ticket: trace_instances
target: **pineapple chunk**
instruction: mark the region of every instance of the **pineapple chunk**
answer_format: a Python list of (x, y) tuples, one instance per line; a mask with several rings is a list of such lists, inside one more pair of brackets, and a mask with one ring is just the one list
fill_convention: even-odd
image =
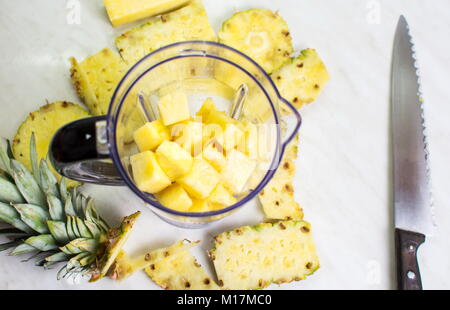
[(224, 137), (225, 135), (224, 147), (225, 151), (229, 151), (233, 149), (238, 145), (239, 145), (244, 137), (245, 137), (244, 132), (235, 125), (228, 123), (230, 124), (226, 124), (225, 128)]
[(188, 152), (194, 156), (196, 156), (202, 151), (203, 135), (203, 125), (201, 122), (193, 121), (189, 121), (174, 125), (172, 128), (172, 136), (174, 137), (174, 141), (177, 143)]
[(105, 115), (108, 111), (111, 98), (120, 80), (125, 74), (129, 67), (117, 54), (109, 49), (104, 49), (80, 63), (74, 58), (70, 58), (71, 64), (71, 79), (79, 95), (82, 99), (93, 115)]
[(278, 284), (302, 280), (316, 271), (320, 265), (312, 236), (310, 223), (302, 221), (281, 221), (273, 223), (263, 223), (252, 227), (248, 226), (238, 228), (232, 231), (223, 233), (215, 237), (214, 247), (209, 253), (215, 267), (219, 285), (224, 289), (240, 290), (265, 288), (271, 283)]
[(225, 137), (223, 128), (220, 125), (216, 124), (204, 124), (202, 133), (203, 137), (203, 145), (206, 146), (212, 142), (213, 141), (220, 144), (221, 145), (223, 145), (225, 141)]
[(206, 120), (211, 111), (216, 111), (216, 107), (214, 103), (212, 98), (207, 98), (204, 102), (202, 106), (196, 114), (198, 116)]
[(133, 22), (144, 18), (158, 15), (178, 8), (187, 4), (191, 0), (152, 0), (148, 1), (136, 0), (103, 0), (109, 18), (113, 26), (118, 26)]
[(191, 206), (193, 202), (181, 185), (175, 183), (159, 193), (156, 196), (161, 204), (169, 208), (177, 211), (184, 212), (188, 211)]
[(148, 151), (152, 151), (156, 149), (162, 142), (166, 140), (170, 140), (170, 133), (168, 128), (163, 124), (161, 120), (155, 120), (157, 121), (148, 122), (143, 126), (138, 129), (134, 132), (134, 140), (138, 147), (141, 152)]
[[(317, 99), (325, 85), (329, 80), (330, 78), (328, 71), (315, 49), (306, 49), (301, 52), (299, 56), (291, 61), (291, 62), (272, 74), (272, 78), (277, 86), (282, 96), (288, 100), (298, 109), (304, 105), (312, 102)], [(287, 107), (281, 106), (281, 110), (283, 114), (289, 114), (292, 112)]]
[(226, 162), (226, 159), (223, 153), (223, 149), (221, 145), (215, 140), (212, 140), (204, 149), (202, 155), (205, 160), (209, 162), (218, 172), (222, 171), (225, 166)]
[(135, 182), (137, 186), (141, 191), (146, 192), (152, 194), (156, 193), (162, 190), (171, 185), (171, 181), (159, 165), (156, 158), (155, 154), (151, 151), (145, 151), (131, 156), (130, 161), (132, 167), (133, 177)]
[(232, 17), (223, 23), (221, 31), (219, 33), (219, 38), (220, 42), (233, 47), (241, 51), (249, 56), (262, 66), (265, 71), (270, 73), (276, 70), (286, 63), (293, 52), (292, 39), (287, 24), (277, 13), (264, 9), (252, 9), (235, 13)]
[(303, 211), (300, 205), (294, 200), (294, 192), (293, 181), (295, 174), (295, 160), (297, 157), (297, 152), (299, 139), (297, 135), (296, 137), (288, 146), (278, 169), (273, 177), (263, 190), (259, 193), (258, 197), (263, 210), (267, 219), (280, 219), (284, 220), (291, 219), (303, 219)]
[(156, 262), (145, 269), (146, 274), (158, 285), (164, 289), (173, 290), (219, 290), (220, 288), (201, 266), (190, 252), (186, 250), (186, 251), (177, 252), (169, 256), (165, 259)]
[(163, 170), (172, 181), (188, 173), (191, 169), (193, 164), (193, 160), (191, 154), (189, 153), (178, 144), (174, 142), (171, 142), (166, 140), (157, 148), (156, 153), (157, 158), (158, 162)]
[(200, 213), (212, 211), (207, 200), (205, 200), (193, 199), (193, 203), (190, 209), (189, 208), (189, 212)]
[(243, 192), (246, 184), (256, 167), (256, 162), (250, 159), (244, 154), (236, 150), (233, 150), (227, 154), (225, 167), (222, 171), (223, 183), (226, 188), (233, 194), (239, 194)]
[(244, 138), (242, 139), (236, 149), (247, 155), (250, 159), (254, 159), (254, 160), (258, 159), (258, 129), (257, 125), (247, 121), (242, 122), (244, 134)]
[(194, 163), (192, 169), (190, 173), (177, 180), (193, 198), (200, 199), (206, 199), (214, 188), (219, 183), (220, 179), (220, 175), (209, 163), (204, 160), (200, 158), (194, 158)]
[(214, 111), (210, 111), (210, 112), (204, 120), (203, 118), (203, 122), (209, 124), (215, 124), (220, 125), (224, 130), (228, 124), (237, 124), (238, 122), (230, 117), (224, 112), (223, 111), (213, 110)]
[(237, 199), (233, 196), (231, 194), (225, 187), (220, 184), (218, 184), (214, 190), (211, 193), (208, 199), (209, 204), (216, 210), (222, 209), (230, 206), (236, 203)]
[(197, 0), (192, 0), (190, 4), (171, 13), (162, 15), (138, 27), (132, 29), (123, 34), (116, 39), (116, 45), (124, 60), (130, 64), (133, 64), (151, 52), (161, 47), (174, 43), (183, 41), (196, 40), (216, 41), (217, 39), (213, 29), (209, 23), (207, 15), (201, 1)]
[(174, 92), (176, 93), (166, 95), (161, 98), (158, 105), (160, 115), (164, 125), (171, 125), (183, 121), (190, 119), (190, 114), (188, 102), (186, 94), (182, 92)]

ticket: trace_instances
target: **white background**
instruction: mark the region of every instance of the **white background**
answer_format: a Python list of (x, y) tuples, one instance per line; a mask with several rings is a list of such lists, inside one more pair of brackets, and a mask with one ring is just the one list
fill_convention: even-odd
[[(217, 31), (223, 21), (236, 11), (256, 7), (278, 10), (288, 23), (297, 50), (309, 47), (316, 48), (328, 66), (332, 79), (318, 101), (302, 109), (303, 123), (296, 181), (296, 196), (305, 210), (305, 219), (312, 223), (322, 268), (305, 281), (283, 285), (280, 289), (394, 289), (392, 192), (389, 145), (389, 91), (390, 63), (394, 32), (399, 15), (404, 14), (409, 21), (417, 47), (425, 99), (431, 158), (437, 232), (421, 247), (419, 257), (424, 287), (428, 289), (450, 289), (450, 196), (449, 191), (450, 159), (449, 84), (450, 60), (449, 39), (450, 3), (446, 0), (423, 1), (419, 0), (371, 1), (367, 0), (279, 0), (230, 0), (224, 1), (204, 0), (213, 27)], [(74, 56), (81, 60), (105, 47), (114, 48), (113, 38), (126, 28), (114, 29), (109, 24), (101, 0), (81, 0), (81, 25), (67, 24), (67, 0), (0, 0), (0, 134), (10, 139), (26, 115), (48, 101), (64, 100), (80, 102), (70, 82), (68, 57)], [(139, 254), (146, 250), (168, 245), (183, 237), (202, 240), (201, 246), (193, 253), (209, 268), (204, 250), (211, 248), (211, 236), (242, 224), (254, 224), (264, 219), (256, 204), (251, 204), (227, 219), (207, 229), (194, 231), (179, 229), (164, 223), (144, 207), (127, 189), (96, 186), (85, 186), (87, 192), (93, 195), (102, 214), (112, 223), (118, 223), (121, 217), (141, 209), (143, 213), (126, 247), (130, 254)], [(30, 263), (21, 263), (19, 258), (6, 256), (3, 252), (0, 256), (0, 289), (158, 289), (142, 272), (120, 283), (106, 279), (94, 284), (75, 285), (70, 281), (56, 281), (56, 271), (45, 271)]]

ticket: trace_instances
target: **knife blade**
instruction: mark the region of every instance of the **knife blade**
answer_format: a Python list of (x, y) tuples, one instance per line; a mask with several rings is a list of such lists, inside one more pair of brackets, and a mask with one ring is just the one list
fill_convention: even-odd
[(400, 16), (395, 37), (392, 64), (391, 93), (393, 150), (393, 173), (395, 238), (397, 269), (397, 283), (398, 289), (422, 289), (421, 277), (417, 259), (417, 249), (425, 240), (425, 235), (431, 233), (434, 227), (431, 206), (431, 199), (429, 185), (428, 155), (424, 124), (423, 101), (420, 89), (419, 78), (414, 46), (407, 21), (404, 16)]

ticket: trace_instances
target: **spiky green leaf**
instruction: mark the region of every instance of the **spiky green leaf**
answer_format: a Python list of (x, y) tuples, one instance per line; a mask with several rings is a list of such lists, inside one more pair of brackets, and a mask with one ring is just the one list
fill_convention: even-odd
[(41, 178), (40, 175), (39, 167), (38, 162), (38, 157), (36, 149), (36, 141), (34, 132), (33, 132), (30, 139), (30, 160), (32, 168), (32, 172), (35, 179), (36, 180), (37, 180), (39, 184)]
[(22, 195), (28, 203), (41, 206), (46, 206), (46, 201), (45, 196), (39, 186), (37, 182), (29, 171), (19, 162), (15, 160), (11, 160), (11, 166), (13, 173), (12, 175), (14, 179), (15, 183)]
[(47, 220), (49, 220), (50, 216), (48, 212), (39, 206), (30, 204), (13, 204), (14, 207), (18, 212), (20, 214), (21, 220), (34, 230), (42, 234), (48, 233), (49, 232), (47, 224)]
[(89, 230), (92, 236), (97, 239), (101, 235), (101, 231), (98, 226), (94, 223), (90, 221), (86, 220), (84, 222), (86, 226)]
[(81, 236), (81, 237), (88, 238), (93, 238), (93, 235), (92, 235), (82, 219), (78, 217), (75, 218), (75, 219), (78, 230)]
[(77, 237), (74, 232), (72, 227), (71, 216), (68, 216), (67, 215), (65, 225), (66, 223), (66, 229), (68, 236), (70, 240), (76, 239)]
[(21, 244), (23, 242), (20, 240), (15, 240), (13, 241), (1, 244), (0, 245), (0, 252), (1, 252), (10, 248), (15, 247)]
[(97, 250), (98, 242), (94, 239), (83, 238), (80, 238), (73, 240), (67, 244), (63, 247), (60, 248), (63, 252), (69, 255), (74, 254), (78, 254), (84, 252), (89, 252), (93, 253)]
[(65, 216), (65, 214), (64, 209), (60, 200), (60, 199), (55, 196), (51, 194), (48, 194), (47, 199), (49, 210), (50, 215), (53, 220), (62, 221), (64, 220)]
[(32, 233), (34, 232), (32, 228), (28, 226), (25, 222), (21, 220), (21, 216), (13, 206), (0, 202), (0, 221), (7, 223), (20, 230), (27, 233)]
[(70, 241), (68, 234), (67, 235), (66, 225), (64, 222), (60, 221), (47, 221), (47, 224), (51, 234), (54, 238), (59, 244), (66, 244)]
[(7, 172), (10, 175), (12, 175), (11, 162), (12, 154), (9, 141), (7, 139), (1, 138), (0, 139), (0, 169)]
[(38, 251), (37, 249), (30, 245), (25, 243), (22, 243), (13, 250), (9, 255), (19, 255), (29, 253), (34, 251)]
[(65, 204), (70, 197), (70, 195), (67, 189), (66, 177), (62, 177), (59, 186), (59, 191), (62, 202)]
[(70, 223), (72, 227), (72, 230), (75, 235), (77, 238), (81, 238), (82, 237), (80, 232), (79, 232), (76, 220), (76, 217), (72, 216), (70, 218)]
[(66, 215), (69, 216), (76, 216), (76, 213), (73, 207), (72, 201), (71, 199), (67, 199), (65, 203), (64, 210)]
[(42, 159), (40, 163), (40, 175), (41, 179), (40, 180), (44, 193), (48, 195), (54, 195), (54, 196), (59, 198), (59, 191), (57, 179), (49, 168), (48, 163), (46, 160)]
[(61, 262), (66, 261), (70, 258), (64, 253), (62, 252), (58, 252), (54, 254), (45, 258), (45, 261), (50, 262)]
[(12, 183), (5, 178), (0, 178), (0, 201), (7, 203), (21, 203), (25, 202), (25, 201), (17, 187), (17, 186)]
[(47, 251), (51, 250), (59, 248), (58, 247), (57, 243), (56, 245), (56, 240), (53, 238), (51, 234), (41, 234), (43, 235), (33, 236), (25, 240), (25, 243), (36, 248), (41, 251)]

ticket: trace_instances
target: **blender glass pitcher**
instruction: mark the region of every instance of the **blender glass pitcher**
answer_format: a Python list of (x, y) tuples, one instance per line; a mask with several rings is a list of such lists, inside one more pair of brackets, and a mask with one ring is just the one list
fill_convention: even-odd
[[(115, 90), (107, 115), (78, 120), (63, 127), (55, 134), (49, 149), (50, 158), (55, 168), (61, 174), (77, 181), (107, 185), (122, 185), (127, 186), (148, 205), (151, 210), (164, 220), (177, 226), (195, 228), (222, 218), (230, 214), (256, 196), (272, 178), (283, 154), (286, 146), (296, 134), (301, 124), (300, 114), (288, 101), (282, 98), (270, 77), (259, 65), (246, 55), (230, 47), (215, 42), (199, 41), (188, 41), (173, 44), (152, 52), (133, 66), (123, 78)], [(199, 213), (180, 212), (166, 207), (158, 202), (153, 195), (140, 191), (133, 180), (129, 157), (139, 152), (133, 138), (133, 132), (148, 121), (158, 117), (157, 112), (151, 115), (141, 107), (150, 106), (166, 94), (181, 90), (188, 96), (191, 115), (195, 113), (206, 98), (212, 97), (219, 110), (230, 111), (236, 91), (244, 84), (248, 90), (239, 118), (265, 129), (265, 146), (256, 159), (258, 166), (248, 182), (248, 190), (237, 197), (238, 202), (221, 210)]]

